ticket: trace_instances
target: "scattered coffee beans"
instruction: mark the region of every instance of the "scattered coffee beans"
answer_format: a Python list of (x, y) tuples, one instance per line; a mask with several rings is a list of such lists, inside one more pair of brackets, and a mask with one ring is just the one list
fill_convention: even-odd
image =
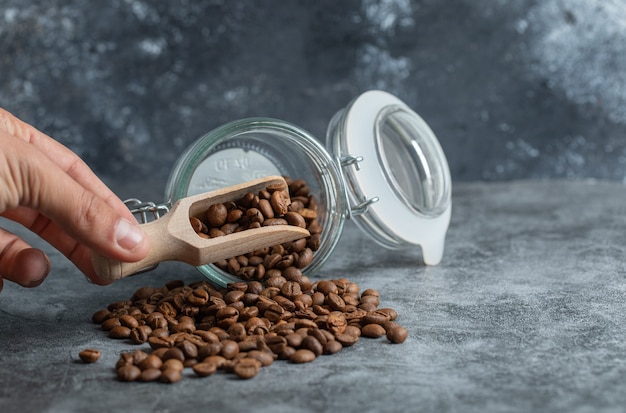
[[(134, 344), (150, 344), (151, 352), (140, 350), (122, 352), (116, 364), (117, 376), (120, 381), (132, 381), (174, 383), (182, 380), (184, 369), (190, 369), (199, 377), (207, 377), (219, 371), (231, 373), (242, 379), (254, 378), (263, 367), (271, 365), (276, 360), (285, 360), (292, 363), (308, 363), (323, 355), (331, 355), (357, 343), (361, 337), (379, 338), (384, 336), (392, 343), (403, 343), (409, 333), (396, 322), (398, 312), (389, 308), (378, 308), (380, 297), (377, 291), (369, 289), (360, 294), (358, 285), (344, 278), (314, 282), (301, 278), (289, 281), (281, 276), (282, 282), (243, 281), (229, 284), (226, 288), (218, 289), (204, 280), (186, 285), (180, 281), (173, 281), (160, 288), (143, 287), (136, 291), (130, 299), (112, 304), (94, 314), (91, 320), (116, 339), (125, 339)], [(84, 350), (80, 357), (84, 360), (97, 359), (98, 350)]]
[[(322, 229), (317, 220), (318, 203), (305, 180), (285, 178), (287, 186), (278, 184), (269, 186), (257, 194), (250, 192), (237, 201), (211, 205), (204, 215), (190, 218), (190, 223), (199, 236), (209, 238), (223, 236), (234, 232), (271, 225), (292, 225), (306, 228), (311, 236), (269, 248), (261, 249), (248, 254), (219, 261), (215, 263), (218, 268), (245, 280), (253, 280), (266, 281), (274, 277), (282, 277), (273, 283), (280, 283), (284, 280), (296, 281), (303, 278), (301, 270), (312, 262), (314, 252), (319, 248)], [(106, 313), (94, 315), (95, 320), (106, 317)]]

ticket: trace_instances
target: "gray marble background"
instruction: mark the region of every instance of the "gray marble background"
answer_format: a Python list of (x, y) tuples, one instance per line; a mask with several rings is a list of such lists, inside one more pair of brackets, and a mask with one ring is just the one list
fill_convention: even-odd
[(0, 0), (0, 105), (74, 149), (106, 181), (154, 182), (163, 186), (174, 162), (183, 150), (199, 136), (229, 121), (252, 116), (270, 116), (296, 123), (323, 140), (330, 116), (364, 90), (378, 88), (397, 94), (425, 118), (437, 134), (448, 157), (454, 180), (504, 180), (524, 178), (597, 178), (621, 181), (626, 180), (626, 55), (624, 51), (626, 4), (623, 0), (464, 0), (442, 1), (429, 0), (173, 1), (117, 0), (102, 2), (79, 0), (28, 1)]

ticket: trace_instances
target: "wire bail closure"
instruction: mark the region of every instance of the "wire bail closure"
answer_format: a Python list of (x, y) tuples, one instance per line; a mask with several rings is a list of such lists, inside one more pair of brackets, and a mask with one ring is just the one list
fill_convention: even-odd
[[(124, 200), (124, 204), (128, 207), (130, 211), (135, 217), (139, 223), (143, 224), (158, 219), (168, 212), (171, 207), (167, 204), (157, 204), (153, 202), (144, 202), (136, 198), (132, 198)], [(150, 214), (153, 219), (148, 219)]]
[[(353, 207), (351, 206), (349, 210), (349, 217), (357, 216), (364, 214), (368, 212), (369, 206), (379, 201), (379, 196), (375, 196), (368, 199), (367, 197), (363, 197), (363, 199), (360, 203)], [(347, 155), (340, 158), (340, 163), (342, 167), (353, 165), (357, 171), (360, 170), (360, 163), (364, 160), (363, 156), (355, 155)]]

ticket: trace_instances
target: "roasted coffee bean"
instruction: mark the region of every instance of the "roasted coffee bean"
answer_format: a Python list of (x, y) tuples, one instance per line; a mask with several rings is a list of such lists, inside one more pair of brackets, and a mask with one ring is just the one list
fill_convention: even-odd
[(102, 330), (109, 331), (113, 329), (114, 327), (121, 326), (121, 324), (119, 318), (115, 317), (111, 318), (109, 318), (102, 322), (101, 325)]
[(396, 326), (388, 330), (386, 336), (389, 341), (395, 344), (403, 343), (406, 339), (408, 336), (408, 332), (405, 327), (398, 326)]
[(151, 336), (148, 338), (148, 342), (151, 348), (155, 349), (164, 348), (169, 348), (173, 347), (174, 343), (174, 342), (166, 337), (155, 336)]
[(315, 353), (310, 350), (306, 349), (298, 349), (300, 350), (296, 350), (293, 354), (291, 354), (289, 358), (290, 362), (295, 363), (301, 364), (302, 363), (307, 363), (313, 361), (316, 357)]
[(357, 337), (359, 337), (362, 335), (361, 328), (357, 326), (353, 325), (347, 325), (343, 333), (349, 335)]
[(117, 369), (117, 376), (118, 380), (128, 382), (137, 380), (141, 376), (141, 372), (140, 368), (134, 365), (130, 364), (129, 365), (125, 365)]
[(172, 368), (163, 369), (160, 377), (160, 381), (166, 383), (175, 383), (181, 380), (182, 376), (181, 371)]
[(187, 359), (196, 358), (198, 355), (198, 350), (197, 346), (190, 341), (186, 339), (185, 340), (178, 344), (177, 346), (182, 352), (186, 360)]
[(281, 336), (269, 336), (271, 337), (267, 337), (265, 341), (267, 345), (271, 350), (274, 354), (280, 354), (287, 346), (287, 342), (285, 338)]
[(377, 307), (380, 303), (379, 297), (371, 295), (369, 296), (362, 296), (360, 300), (359, 299), (359, 304), (362, 304), (369, 303)]
[(88, 363), (94, 363), (99, 360), (99, 359), (101, 355), (100, 351), (96, 349), (92, 349), (88, 348), (90, 349), (86, 349), (82, 350), (79, 354), (79, 357), (83, 362)]
[(222, 348), (221, 350), (221, 354), (225, 359), (229, 360), (234, 358), (239, 352), (239, 346), (237, 342), (227, 339), (229, 340), (222, 340), (221, 344)]
[[(169, 369), (173, 369), (178, 370), (182, 372), (184, 368), (183, 362), (179, 360), (175, 359), (172, 358), (167, 360), (162, 363), (161, 370)], [(155, 355), (153, 351), (152, 355)]]
[(378, 324), (382, 325), (386, 322), (390, 320), (390, 317), (388, 313), (377, 310), (375, 311), (371, 311), (366, 314), (362, 319), (363, 323), (368, 324)]
[(129, 338), (133, 344), (142, 344), (148, 341), (150, 335), (153, 331), (150, 326), (146, 325), (142, 325), (136, 327), (131, 330)]
[(128, 300), (122, 300), (109, 304), (107, 307), (108, 310), (113, 312), (113, 311), (121, 309), (130, 307), (132, 305), (132, 301)]
[(214, 204), (209, 207), (206, 214), (207, 221), (207, 225), (214, 227), (220, 227), (225, 224), (227, 219), (228, 213), (226, 206), (221, 203), (217, 203), (219, 204)]
[(275, 355), (267, 351), (256, 350), (252, 350), (248, 352), (247, 357), (255, 359), (260, 362), (262, 367), (265, 367), (271, 365), (274, 361)]
[(335, 339), (340, 342), (342, 346), (347, 347), (356, 344), (359, 340), (359, 336), (355, 335), (348, 334), (344, 333), (337, 334), (335, 335)]
[(109, 332), (109, 337), (111, 338), (118, 339), (122, 339), (129, 338), (131, 333), (131, 332), (130, 328), (123, 326), (119, 325), (112, 328)]
[(163, 363), (161, 359), (162, 358), (160, 358), (152, 354), (147, 356), (147, 357), (137, 364), (137, 365), (141, 370), (154, 369), (160, 369)]
[(323, 347), (319, 340), (312, 336), (311, 335), (304, 337), (304, 338), (301, 344), (301, 348), (310, 350), (314, 353), (316, 357), (321, 355), (323, 352)]
[(388, 315), (390, 321), (393, 321), (397, 319), (398, 316), (397, 311), (391, 308), (379, 308), (378, 311)]
[(145, 382), (150, 382), (159, 380), (162, 374), (162, 370), (155, 368), (147, 368), (149, 369), (142, 370), (140, 376), (139, 375), (138, 381)]
[(233, 368), (233, 372), (241, 379), (249, 379), (254, 377), (258, 374), (261, 367), (261, 362), (253, 358), (247, 357), (241, 359), (237, 361)]
[(133, 365), (134, 363), (132, 355), (129, 353), (123, 352), (125, 353), (121, 353), (119, 358), (115, 366), (116, 370), (123, 366), (128, 365)]
[(180, 348), (176, 347), (170, 347), (164, 354), (162, 358), (163, 361), (166, 361), (170, 359), (175, 359), (180, 361), (183, 362), (185, 361), (185, 355), (183, 351)]
[(218, 367), (217, 368), (217, 363), (213, 362), (205, 362), (207, 361), (195, 364), (192, 368), (195, 374), (200, 377), (205, 377), (209, 376), (213, 374), (217, 371)]
[(326, 298), (326, 303), (330, 309), (334, 311), (338, 311), (342, 312), (345, 311), (345, 301), (338, 295), (334, 293), (329, 293)]
[(284, 215), (284, 219), (288, 222), (289, 225), (297, 226), (302, 228), (306, 228), (306, 222), (302, 215), (300, 213), (291, 211), (290, 212), (286, 212)]
[(112, 312), (107, 309), (103, 309), (96, 312), (92, 315), (92, 322), (96, 324), (101, 324), (106, 320), (108, 319), (111, 313)]
[(327, 341), (323, 346), (323, 354), (331, 355), (337, 353), (343, 349), (343, 346), (339, 341), (333, 340), (329, 341)]
[(191, 217), (189, 218), (190, 224), (191, 226), (196, 233), (198, 233), (202, 232), (205, 227), (205, 226), (201, 220), (195, 217)]
[(385, 328), (379, 324), (368, 324), (364, 326), (363, 326), (361, 330), (362, 335), (365, 337), (373, 338), (377, 338), (382, 336), (386, 334)]

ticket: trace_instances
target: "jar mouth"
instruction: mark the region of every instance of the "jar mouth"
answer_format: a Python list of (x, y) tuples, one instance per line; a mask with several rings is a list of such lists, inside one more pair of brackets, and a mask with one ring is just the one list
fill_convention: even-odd
[[(165, 199), (172, 203), (181, 198), (192, 195), (270, 175), (282, 175), (295, 179), (304, 178), (318, 202), (318, 223), (322, 228), (320, 244), (310, 264), (301, 270), (304, 275), (314, 274), (326, 260), (338, 242), (345, 221), (346, 202), (340, 170), (324, 147), (309, 133), (287, 122), (269, 118), (248, 118), (229, 123), (215, 129), (199, 138), (180, 156), (171, 173), (166, 188)], [(241, 279), (211, 264), (196, 268), (211, 281), (222, 286)]]

